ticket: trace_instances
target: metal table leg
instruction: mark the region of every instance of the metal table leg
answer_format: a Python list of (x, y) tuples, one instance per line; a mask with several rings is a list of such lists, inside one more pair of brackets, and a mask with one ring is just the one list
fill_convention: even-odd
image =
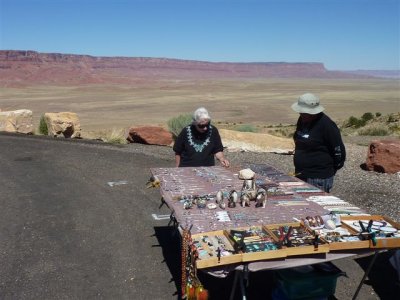
[(234, 294), (235, 294), (237, 282), (239, 278), (240, 274), (243, 271), (236, 270), (235, 273), (234, 281), (233, 284), (229, 300), (233, 300), (234, 298)]
[(245, 300), (246, 300), (246, 289), (244, 285), (244, 281), (245, 279), (248, 280), (248, 267), (249, 266), (245, 265), (243, 271), (241, 273), (240, 280), (240, 284), (242, 299)]
[(229, 300), (233, 300), (234, 298), (235, 293), (237, 284), (238, 284), (238, 279), (239, 281), (242, 298), (242, 300), (246, 300), (247, 299), (246, 292), (246, 288), (244, 282), (246, 280), (248, 284), (248, 274), (249, 276), (248, 264), (244, 265), (242, 270), (236, 270), (233, 284)]
[(377, 257), (380, 252), (381, 251), (375, 251), (374, 255), (370, 263), (367, 268), (361, 281), (352, 299), (353, 300), (355, 300), (357, 297), (361, 288), (364, 283), (365, 280), (372, 268), (374, 263), (375, 263)]

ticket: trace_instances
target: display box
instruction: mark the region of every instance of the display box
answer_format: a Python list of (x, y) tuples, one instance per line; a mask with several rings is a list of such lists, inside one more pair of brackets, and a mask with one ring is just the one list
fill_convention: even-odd
[[(342, 226), (346, 227), (355, 234), (359, 236), (364, 240), (360, 242), (367, 248), (400, 248), (400, 224), (388, 217), (379, 215), (373, 215), (369, 216), (342, 216), (341, 219)], [(370, 230), (367, 229), (370, 224)]]
[(299, 222), (295, 222), (291, 223), (269, 225), (266, 225), (265, 228), (275, 239), (282, 246), (280, 251), (284, 252), (286, 256), (291, 256), (312, 254), (325, 253), (329, 252), (329, 247), (328, 243), (317, 236), (313, 234), (313, 232), (309, 230)]
[(252, 226), (248, 227), (229, 230), (231, 240), (233, 240), (236, 251), (242, 253), (242, 262), (256, 261), (270, 259), (283, 258), (287, 256), (285, 251), (282, 251), (278, 242), (276, 238), (269, 233), (263, 226)]
[(216, 231), (198, 234), (192, 234), (192, 240), (193, 244), (196, 248), (198, 253), (198, 259), (196, 260), (196, 264), (198, 269), (225, 265), (239, 263), (242, 261), (242, 254), (235, 251), (234, 247), (233, 242), (226, 231), (222, 230), (223, 231)]
[(320, 237), (329, 244), (329, 247), (330, 251), (350, 250), (351, 249), (365, 249), (369, 248), (369, 241), (365, 240), (361, 240), (358, 236), (358, 234), (351, 231), (349, 235), (340, 236), (332, 237), (331, 239), (328, 237)]
[[(319, 228), (314, 229), (319, 232), (320, 238), (328, 243), (330, 251), (334, 251), (356, 249), (369, 249), (369, 241), (362, 239), (359, 236), (358, 232), (342, 224), (340, 216), (338, 218), (335, 222), (336, 227), (331, 227), (332, 225), (330, 223), (328, 228), (325, 227), (325, 223)], [(326, 219), (323, 215), (324, 222), (330, 221)]]

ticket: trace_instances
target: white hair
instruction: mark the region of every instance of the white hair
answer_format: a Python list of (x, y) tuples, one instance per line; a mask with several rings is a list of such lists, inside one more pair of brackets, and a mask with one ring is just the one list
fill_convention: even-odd
[(211, 118), (208, 112), (204, 107), (199, 107), (193, 114), (193, 121), (197, 123), (201, 122), (202, 121), (210, 121), (211, 119)]

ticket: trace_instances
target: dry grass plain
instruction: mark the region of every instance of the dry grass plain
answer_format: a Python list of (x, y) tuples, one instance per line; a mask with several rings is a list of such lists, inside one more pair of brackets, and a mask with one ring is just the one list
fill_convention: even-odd
[(87, 134), (125, 128), (135, 125), (158, 125), (165, 126), (168, 119), (184, 113), (190, 113), (199, 106), (204, 106), (209, 109), (214, 120), (219, 126), (227, 128), (231, 124), (249, 124), (262, 128), (274, 124), (294, 124), (298, 115), (289, 108), (299, 95), (309, 91), (319, 95), (328, 115), (338, 122), (353, 116), (359, 117), (366, 112), (380, 112), (384, 114), (400, 111), (400, 81), (392, 79), (277, 79), (176, 80), (156, 80), (135, 85), (33, 86), (21, 88), (0, 88), (0, 109), (4, 111), (8, 110), (29, 109), (33, 111), (35, 128), (38, 127), (40, 116), (46, 112), (72, 111), (77, 113), (80, 118), (83, 136)]

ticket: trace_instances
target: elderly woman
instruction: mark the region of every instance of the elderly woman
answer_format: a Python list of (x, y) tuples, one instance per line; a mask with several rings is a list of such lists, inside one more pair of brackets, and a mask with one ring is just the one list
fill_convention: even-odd
[(208, 112), (205, 108), (201, 107), (196, 110), (193, 115), (193, 122), (182, 130), (175, 142), (173, 149), (175, 151), (176, 167), (187, 167), (210, 166), (214, 166), (215, 164), (214, 155), (224, 167), (229, 167), (229, 161), (224, 157), (222, 141), (217, 128), (210, 124), (211, 118)]

